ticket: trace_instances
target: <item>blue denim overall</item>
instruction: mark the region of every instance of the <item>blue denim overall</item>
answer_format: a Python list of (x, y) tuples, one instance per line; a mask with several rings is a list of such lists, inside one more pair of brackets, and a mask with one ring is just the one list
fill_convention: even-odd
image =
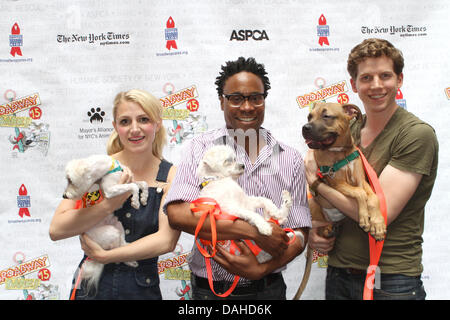
[[(159, 278), (157, 266), (158, 257), (138, 261), (138, 267), (134, 268), (121, 263), (112, 263), (105, 265), (97, 290), (92, 289), (86, 295), (85, 288), (85, 283), (81, 282), (80, 286), (76, 293), (76, 300), (117, 300), (121, 299), (130, 300), (161, 300), (162, 296), (159, 286)], [(159, 216), (159, 211), (161, 200), (163, 193), (161, 188), (150, 187), (148, 194), (148, 204), (137, 209), (132, 208), (129, 199), (125, 202), (122, 208), (114, 212), (124, 227), (126, 241), (130, 243), (150, 234), (154, 233), (158, 231)], [(166, 182), (168, 173), (172, 164), (162, 159), (160, 165), (156, 180), (160, 182)], [(87, 256), (84, 256), (80, 264), (84, 262)]]

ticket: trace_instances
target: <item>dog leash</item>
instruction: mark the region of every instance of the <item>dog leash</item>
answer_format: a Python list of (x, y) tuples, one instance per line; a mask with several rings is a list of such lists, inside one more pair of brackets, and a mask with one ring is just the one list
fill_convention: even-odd
[[(384, 240), (376, 241), (374, 237), (368, 232), (369, 242), (370, 260), (370, 264), (367, 270), (366, 280), (365, 281), (363, 295), (363, 300), (373, 300), (373, 290), (375, 278), (375, 274), (379, 261), (384, 244)], [(387, 209), (385, 197), (376, 173), (363, 154), (359, 148), (356, 149), (360, 154), (363, 165), (370, 184), (372, 188), (378, 197), (380, 205), (380, 210), (383, 216), (386, 226), (387, 222)]]
[[(215, 256), (217, 242), (219, 244), (228, 242), (229, 241), (217, 241), (217, 237), (216, 220), (230, 220), (234, 221), (238, 219), (238, 217), (222, 211), (219, 205), (214, 199), (203, 197), (192, 201), (190, 207), (193, 212), (198, 212), (202, 214), (196, 227), (195, 234), (195, 242), (200, 253), (204, 256), (207, 272), (208, 282), (211, 290), (215, 295), (223, 298), (229, 296), (234, 290), (237, 285), (240, 277), (235, 274), (232, 284), (228, 290), (221, 294), (217, 294), (214, 289), (212, 271), (210, 259)], [(199, 238), (198, 235), (208, 215), (210, 217), (211, 237), (211, 241)], [(255, 256), (256, 256), (263, 250), (250, 240), (244, 240), (244, 241)], [(235, 254), (236, 250), (240, 252), (239, 248), (236, 244), (234, 240), (230, 240), (230, 253)], [(296, 236), (293, 230), (289, 228), (285, 228), (284, 231), (293, 233), (293, 238), (287, 243), (289, 244), (295, 241)], [(199, 244), (212, 247), (212, 253), (210, 254)], [(279, 225), (277, 220), (271, 219), (268, 222), (273, 222)]]

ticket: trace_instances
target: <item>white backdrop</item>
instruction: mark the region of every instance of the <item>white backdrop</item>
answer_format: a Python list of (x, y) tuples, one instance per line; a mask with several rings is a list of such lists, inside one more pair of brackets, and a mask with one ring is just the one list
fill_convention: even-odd
[[(225, 61), (252, 56), (266, 65), (272, 87), (267, 98), (265, 125), (279, 139), (295, 147), (304, 154), (306, 147), (301, 136), (301, 127), (306, 121), (308, 110), (297, 103), (322, 87), (339, 88), (334, 84), (341, 84), (349, 101), (363, 107), (357, 96), (351, 91), (346, 66), (347, 55), (353, 46), (369, 37), (383, 37), (402, 50), (405, 58), (404, 82), (398, 102), (434, 127), (440, 143), (439, 169), (434, 191), (426, 209), (423, 262), (424, 266), (423, 280), (429, 299), (449, 299), (448, 285), (450, 277), (444, 270), (449, 263), (446, 210), (449, 204), (449, 128), (447, 119), (449, 104), (448, 28), (449, 2), (445, 0), (413, 1), (365, 1), (223, 0), (186, 2), (173, 0), (83, 1), (3, 0), (0, 4), (0, 114), (1, 190), (0, 221), (2, 250), (0, 254), (0, 299), (68, 299), (72, 276), (82, 255), (77, 237), (52, 243), (48, 235), (49, 224), (65, 185), (63, 168), (69, 159), (105, 152), (106, 141), (112, 127), (112, 100), (117, 92), (141, 87), (162, 99), (168, 109), (164, 123), (172, 141), (163, 154), (175, 164), (180, 160), (182, 147), (194, 135), (223, 125), (223, 116), (219, 106), (214, 81)], [(175, 251), (160, 258), (161, 286), (165, 299), (189, 299), (189, 270), (184, 260), (192, 245), (192, 237), (183, 234)], [(321, 256), (314, 265), (310, 281), (302, 299), (324, 299), (324, 268), (319, 267), (325, 260)], [(305, 259), (302, 255), (289, 264), (284, 274), (288, 285), (288, 299), (294, 295), (303, 273)], [(335, 95), (324, 97), (329, 101), (346, 98)], [(170, 93), (181, 93), (168, 98)]]

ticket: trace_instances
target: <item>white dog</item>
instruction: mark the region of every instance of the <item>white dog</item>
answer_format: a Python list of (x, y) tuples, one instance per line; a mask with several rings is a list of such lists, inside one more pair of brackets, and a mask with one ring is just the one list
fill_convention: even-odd
[[(110, 198), (128, 192), (132, 191), (131, 205), (136, 209), (140, 207), (141, 202), (143, 206), (147, 204), (148, 190), (148, 186), (146, 182), (142, 181), (126, 184), (118, 184), (124, 166), (109, 156), (105, 155), (93, 155), (87, 158), (71, 160), (66, 167), (66, 176), (68, 185), (63, 195), (64, 199), (81, 199), (84, 194), (91, 191), (92, 185), (98, 184), (105, 197)], [(126, 245), (124, 229), (117, 217), (112, 214), (105, 218), (88, 231), (86, 233), (91, 239), (100, 245), (103, 249), (107, 250)], [(97, 287), (104, 265), (92, 260), (86, 260), (82, 267), (81, 279), (86, 280), (88, 289), (92, 286)], [(137, 262), (133, 261), (124, 263), (133, 267), (137, 267)], [(139, 190), (141, 190), (141, 196), (139, 202)]]
[[(248, 196), (235, 180), (244, 172), (244, 165), (237, 163), (234, 150), (228, 146), (222, 145), (218, 145), (212, 147), (206, 151), (198, 167), (197, 174), (201, 182), (202, 189), (200, 192), (200, 197), (207, 197), (215, 200), (223, 211), (247, 221), (258, 229), (262, 235), (272, 235), (272, 228), (270, 224), (267, 220), (273, 218), (281, 224), (286, 222), (292, 202), (289, 192), (285, 190), (282, 193), (282, 204), (279, 209), (270, 199), (263, 197)], [(256, 212), (256, 208), (262, 208), (264, 212), (262, 216)], [(269, 256), (263, 259), (268, 260)]]

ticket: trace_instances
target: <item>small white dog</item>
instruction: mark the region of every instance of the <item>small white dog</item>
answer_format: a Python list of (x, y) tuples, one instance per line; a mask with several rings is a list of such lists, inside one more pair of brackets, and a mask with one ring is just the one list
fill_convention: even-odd
[[(105, 155), (93, 155), (87, 158), (71, 160), (66, 167), (66, 176), (68, 184), (62, 198), (75, 200), (81, 199), (84, 194), (91, 191), (91, 188), (97, 183), (106, 198), (110, 198), (130, 191), (132, 192), (131, 205), (136, 209), (140, 207), (140, 203), (146, 206), (148, 195), (148, 186), (146, 182), (142, 181), (126, 184), (118, 184), (124, 166), (109, 156)], [(100, 245), (103, 249), (107, 250), (126, 245), (124, 229), (117, 217), (112, 214), (105, 218), (88, 231), (86, 233), (91, 239)], [(86, 280), (88, 289), (92, 286), (97, 287), (104, 265), (92, 260), (86, 260), (82, 267), (81, 279)], [(124, 262), (133, 267), (137, 267), (137, 261)], [(139, 190), (141, 190), (140, 202), (139, 199)]]
[[(223, 211), (236, 216), (248, 222), (256, 227), (262, 235), (272, 235), (272, 228), (270, 224), (267, 220), (273, 218), (281, 224), (286, 222), (292, 202), (289, 192), (285, 190), (282, 193), (282, 204), (279, 209), (270, 199), (263, 197), (248, 196), (235, 180), (244, 172), (244, 165), (237, 163), (235, 153), (231, 147), (223, 145), (218, 145), (212, 147), (206, 151), (197, 169), (197, 174), (201, 182), (202, 189), (200, 193), (200, 197), (206, 197), (214, 199), (219, 205)], [(256, 208), (262, 208), (265, 216), (262, 216), (256, 212)]]

